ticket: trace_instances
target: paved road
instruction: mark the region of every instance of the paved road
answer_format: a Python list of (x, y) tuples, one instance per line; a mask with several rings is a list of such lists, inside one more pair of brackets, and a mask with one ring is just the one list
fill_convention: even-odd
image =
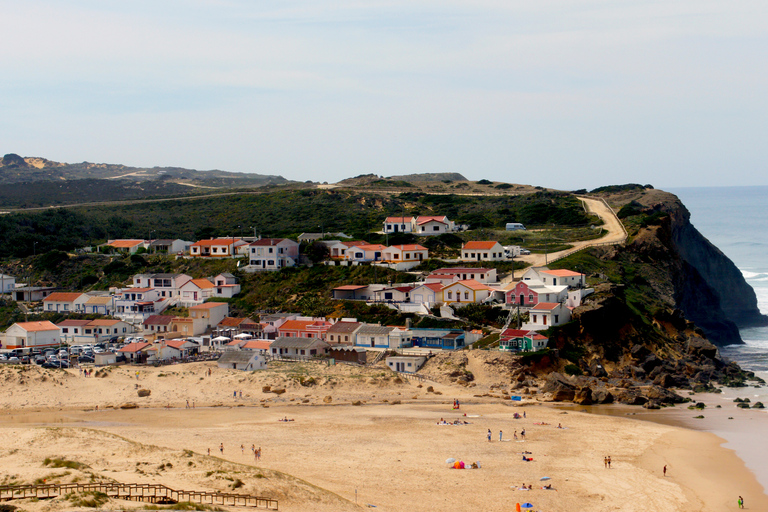
[[(594, 246), (616, 244), (625, 241), (627, 237), (626, 231), (615, 213), (606, 203), (601, 200), (588, 197), (579, 197), (588, 211), (597, 215), (603, 220), (603, 229), (608, 233), (599, 239), (575, 242), (570, 245), (574, 246), (566, 250), (545, 254), (534, 254), (516, 257), (516, 261), (522, 261), (529, 264), (534, 267), (544, 266), (548, 263), (588, 247)], [(518, 278), (522, 276), (526, 269), (515, 270), (514, 277)], [(503, 282), (508, 282), (512, 281), (512, 276), (508, 276)]]

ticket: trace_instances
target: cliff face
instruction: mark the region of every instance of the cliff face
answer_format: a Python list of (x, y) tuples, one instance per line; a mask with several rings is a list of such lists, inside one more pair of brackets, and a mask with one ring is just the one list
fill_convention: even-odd
[[(689, 221), (691, 213), (678, 201), (678, 206), (670, 211), (672, 242), (682, 261), (694, 269), (704, 283), (698, 283), (692, 292), (706, 284), (710, 291), (717, 297), (719, 308), (727, 319), (733, 322), (740, 328), (768, 324), (768, 318), (759, 312), (755, 292), (746, 282), (741, 273), (731, 260), (697, 231)], [(698, 304), (686, 294), (680, 298), (685, 304), (684, 311), (691, 313), (690, 318), (706, 316), (707, 303)], [(684, 276), (696, 275), (688, 269)]]

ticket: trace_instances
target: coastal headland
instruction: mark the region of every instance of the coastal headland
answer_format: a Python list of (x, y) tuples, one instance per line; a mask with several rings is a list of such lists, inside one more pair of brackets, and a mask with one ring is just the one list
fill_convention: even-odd
[[(86, 378), (77, 371), (11, 367), (1, 369), (6, 390), (1, 401), (0, 434), (3, 455), (2, 484), (102, 481), (160, 483), (176, 489), (229, 491), (278, 498), (280, 510), (352, 510), (363, 509), (423, 511), (452, 508), (494, 511), (513, 510), (516, 503), (532, 502), (535, 510), (686, 511), (735, 509), (737, 496), (743, 496), (748, 509), (766, 510), (768, 499), (753, 475), (733, 452), (721, 447), (723, 440), (711, 434), (635, 420), (553, 408), (533, 395), (518, 402), (504, 400), (494, 387), (465, 387), (436, 382), (401, 379), (372, 368), (360, 370), (344, 365), (316, 369), (296, 367), (296, 372), (315, 377), (313, 384), (269, 371), (250, 373), (219, 369), (215, 363), (194, 363), (161, 367), (140, 367), (117, 367)], [(22, 500), (10, 502), (25, 511), (78, 509), (71, 497), (48, 500)], [(142, 509), (146, 503), (107, 500), (100, 509)], [(450, 458), (481, 466), (477, 469), (452, 470), (446, 462)], [(611, 469), (605, 468), (604, 457), (611, 457)], [(151, 391), (147, 397), (138, 397), (140, 389)], [(251, 447), (262, 450), (258, 460)]]

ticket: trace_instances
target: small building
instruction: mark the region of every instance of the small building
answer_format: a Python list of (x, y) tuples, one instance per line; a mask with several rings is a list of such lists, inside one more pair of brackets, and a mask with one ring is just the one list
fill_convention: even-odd
[(134, 342), (126, 345), (117, 351), (124, 355), (129, 362), (138, 364), (145, 363), (156, 354), (156, 350), (149, 350), (153, 348), (151, 343), (147, 342)]
[(416, 218), (415, 224), (414, 233), (421, 236), (432, 235), (438, 235), (455, 231), (454, 223), (445, 216), (420, 216)]
[(102, 342), (118, 336), (126, 336), (126, 335), (134, 332), (133, 325), (118, 319), (96, 319), (91, 321), (86, 327), (86, 334), (88, 334), (88, 330), (91, 330), (90, 334), (96, 342)]
[(395, 265), (395, 270), (407, 270), (417, 266), (428, 258), (428, 249), (418, 244), (405, 244), (390, 246), (383, 251), (383, 259), (391, 265)]
[(191, 356), (198, 352), (199, 346), (196, 342), (188, 340), (177, 339), (175, 340), (168, 340), (161, 343), (160, 346), (159, 358), (164, 360), (171, 359), (180, 360)]
[(243, 240), (236, 237), (230, 238), (218, 238), (206, 240), (201, 240), (190, 245), (190, 255), (194, 257), (207, 257), (218, 258), (235, 257), (238, 253), (243, 253), (246, 249), (239, 249), (249, 245)]
[(367, 244), (356, 245), (349, 248), (344, 255), (344, 259), (355, 262), (362, 263), (376, 262), (384, 260), (383, 254), (387, 247), (380, 244)]
[(98, 367), (104, 366), (115, 365), (117, 362), (117, 354), (113, 352), (101, 352), (99, 353), (94, 353), (94, 365)]
[(218, 297), (231, 298), (240, 293), (241, 289), (241, 285), (237, 283), (237, 279), (233, 274), (226, 272), (216, 276), (212, 279), (215, 288), (214, 292), (214, 296)]
[(42, 348), (56, 346), (60, 344), (60, 330), (58, 326), (49, 321), (35, 321), (31, 322), (21, 322), (12, 324), (5, 332), (5, 343), (3, 347), (7, 349), (26, 348)]
[(113, 314), (115, 310), (113, 296), (99, 295), (89, 295), (89, 297), (83, 306), (85, 314), (99, 314), (107, 316)]
[(289, 320), (283, 323), (278, 329), (278, 333), (279, 337), (290, 337), (313, 338), (325, 339), (327, 332), (332, 325), (331, 323), (323, 319), (304, 319), (301, 318), (293, 320)]
[(15, 288), (11, 293), (15, 301), (20, 302), (34, 302), (41, 301), (53, 293), (57, 289), (54, 287), (30, 286)]
[(144, 240), (132, 239), (118, 239), (114, 240), (108, 240), (105, 246), (113, 248), (115, 251), (130, 254), (134, 254), (141, 248), (146, 248), (148, 243)]
[(158, 273), (156, 274), (137, 274), (133, 276), (133, 286), (136, 288), (151, 288), (156, 289), (160, 298), (176, 297), (180, 295), (180, 289), (184, 284), (193, 279), (189, 275), (178, 273)]
[(367, 352), (364, 348), (360, 347), (341, 345), (332, 345), (328, 350), (327, 356), (338, 361), (343, 361), (363, 365), (365, 365), (367, 360)]
[(461, 259), (464, 261), (502, 261), (506, 259), (504, 248), (498, 241), (469, 241), (463, 245), (461, 252)]
[(466, 345), (466, 333), (460, 330), (448, 329), (432, 329), (410, 328), (412, 343), (414, 347), (430, 348), (450, 350), (454, 350), (462, 348)]
[(214, 296), (215, 288), (213, 283), (207, 279), (192, 279), (180, 287), (181, 305), (185, 307), (201, 304)]
[[(217, 326), (224, 318), (228, 316), (229, 306), (227, 303), (219, 302), (207, 302), (207, 303), (196, 305), (189, 308), (190, 317), (195, 321), (195, 324), (200, 324), (200, 328), (196, 325), (195, 334), (201, 333), (210, 328)], [(202, 331), (198, 330), (202, 327)]]
[(368, 285), (344, 285), (332, 289), (333, 299), (342, 300), (369, 300), (373, 298), (373, 295)]
[(435, 304), (441, 301), (441, 293), (443, 286), (441, 283), (424, 283), (412, 289), (410, 293), (410, 302), (414, 303), (429, 304)]
[(56, 324), (60, 331), (60, 338), (62, 342), (69, 344), (75, 344), (84, 342), (89, 343), (93, 343), (93, 337), (91, 328), (87, 337), (85, 334), (86, 327), (90, 322), (90, 320), (83, 320), (67, 319)]
[(411, 355), (394, 355), (392, 356), (388, 356), (385, 360), (388, 367), (393, 371), (407, 373), (415, 373), (420, 369), (427, 360), (427, 356)]
[(15, 281), (15, 277), (7, 275), (0, 273), (0, 293), (4, 294), (7, 293), (11, 293), (16, 288)]
[(150, 315), (143, 323), (143, 329), (145, 334), (155, 334), (166, 333), (171, 331), (174, 318), (172, 315)]
[(88, 301), (89, 296), (83, 293), (77, 292), (54, 292), (43, 299), (43, 308), (44, 312), (81, 313), (85, 311), (84, 305)]
[(450, 279), (455, 280), (465, 280), (472, 279), (484, 284), (496, 283), (498, 279), (496, 269), (488, 268), (453, 267), (451, 268), (444, 268), (438, 269), (432, 272), (426, 277), (425, 282), (442, 282), (444, 285), (449, 284)]
[(393, 327), (368, 324), (364, 324), (356, 331), (355, 341), (355, 345), (374, 348), (376, 347), (385, 348), (390, 348), (389, 334), (394, 329)]
[(566, 300), (568, 296), (568, 287), (564, 285), (562, 286), (548, 286), (537, 280), (521, 281), (514, 284), (513, 288), (505, 290), (505, 303), (524, 307), (531, 307), (541, 302), (562, 302)]
[(249, 272), (260, 271), (273, 271), (282, 269), (282, 268), (295, 266), (298, 262), (299, 258), (299, 243), (289, 239), (281, 238), (263, 238), (248, 245), (247, 249), (248, 253), (248, 264), (244, 269)]
[(383, 230), (385, 234), (404, 233), (410, 233), (414, 231), (416, 223), (416, 219), (411, 216), (406, 217), (387, 217), (384, 222)]
[(489, 298), (495, 290), (488, 286), (472, 279), (455, 282), (447, 285), (442, 290), (442, 301), (446, 304), (459, 306), (471, 303), (479, 303)]
[(570, 288), (577, 288), (585, 286), (585, 275), (581, 273), (565, 269), (550, 270), (546, 267), (535, 267), (526, 270), (521, 279), (522, 281), (537, 280), (548, 286), (566, 285)]
[(362, 325), (361, 323), (348, 321), (338, 321), (331, 326), (326, 332), (326, 342), (333, 344), (337, 344), (354, 345), (355, 335), (357, 331)]
[(554, 326), (565, 324), (571, 320), (571, 310), (565, 305), (561, 303), (549, 303), (541, 302), (529, 310), (529, 321), (522, 328), (533, 330), (544, 330)]
[(254, 351), (259, 353), (263, 355), (268, 355), (270, 352), (270, 348), (273, 340), (263, 339), (253, 339), (251, 340), (247, 340), (240, 346), (240, 350), (245, 351)]
[(229, 351), (223, 353), (217, 362), (218, 367), (222, 369), (232, 369), (244, 371), (249, 371), (262, 370), (267, 368), (267, 364), (265, 356), (257, 352), (251, 351)]
[(329, 346), (326, 342), (318, 338), (285, 337), (280, 336), (271, 343), (270, 350), (271, 357), (286, 358), (305, 358), (314, 357), (326, 354)]
[(179, 254), (188, 253), (193, 242), (176, 239), (158, 239), (156, 240), (152, 240), (149, 244), (148, 251), (151, 253)]

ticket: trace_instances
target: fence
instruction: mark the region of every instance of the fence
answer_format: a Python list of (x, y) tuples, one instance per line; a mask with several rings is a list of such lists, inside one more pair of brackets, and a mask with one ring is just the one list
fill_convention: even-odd
[(209, 505), (234, 506), (261, 508), (272, 510), (278, 510), (278, 501), (270, 498), (240, 494), (221, 492), (175, 490), (159, 484), (139, 484), (105, 483), (77, 484), (55, 484), (4, 486), (0, 486), (0, 501), (29, 498), (38, 499), (52, 498), (74, 493), (101, 492), (112, 498), (155, 503), (168, 503), (191, 502)]

